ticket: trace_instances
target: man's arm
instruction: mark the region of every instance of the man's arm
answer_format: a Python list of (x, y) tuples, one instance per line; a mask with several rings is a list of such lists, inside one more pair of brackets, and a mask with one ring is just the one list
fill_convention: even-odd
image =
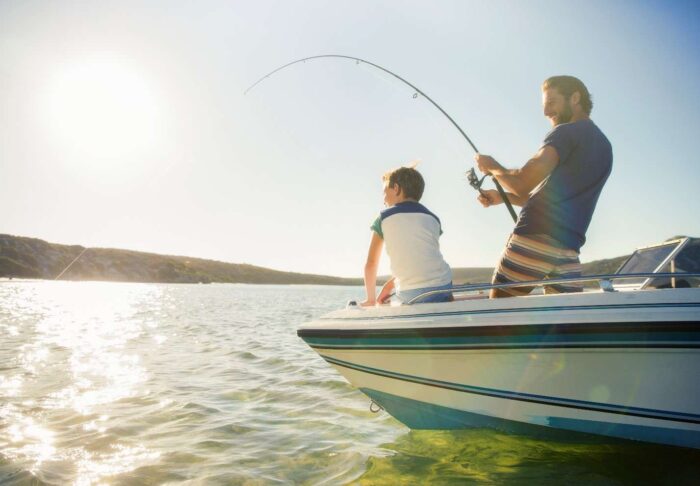
[(376, 279), (380, 257), (383, 245), (383, 239), (373, 230), (364, 271), (364, 281), (366, 293), (366, 300), (359, 305), (363, 306), (372, 306), (376, 305)]
[(536, 155), (529, 160), (521, 169), (506, 169), (494, 159), (487, 155), (483, 155), (479, 154), (475, 155), (475, 160), (480, 171), (486, 174), (492, 174), (505, 188), (516, 196), (527, 199), (534, 188), (538, 186), (554, 169), (557, 165), (559, 161), (558, 153), (554, 147), (548, 145), (541, 148)]

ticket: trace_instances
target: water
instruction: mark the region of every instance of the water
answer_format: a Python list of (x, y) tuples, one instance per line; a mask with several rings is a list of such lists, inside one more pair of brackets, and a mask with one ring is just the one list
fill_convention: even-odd
[(306, 286), (182, 285), (16, 281), (0, 282), (0, 484), (240, 484), (245, 485), (290, 484), (566, 484), (695, 483), (700, 477), (700, 452), (641, 444), (604, 441), (592, 443), (546, 441), (485, 430), (455, 431), (411, 431), (384, 413), (371, 414), (368, 399), (349, 385), (295, 335), (296, 326), (361, 296), (360, 288)]

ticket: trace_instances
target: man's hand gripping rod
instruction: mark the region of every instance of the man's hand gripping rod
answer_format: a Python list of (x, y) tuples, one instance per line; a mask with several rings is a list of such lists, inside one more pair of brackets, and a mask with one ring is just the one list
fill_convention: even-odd
[[(492, 179), (510, 214), (514, 222), (518, 221), (517, 220), (517, 216), (514, 209), (505, 192), (500, 184), (495, 177), (492, 176)], [(470, 168), (466, 173), (469, 184), (475, 189), (479, 191), (484, 196), (481, 186), (488, 174), (479, 179), (475, 173), (474, 168)]]

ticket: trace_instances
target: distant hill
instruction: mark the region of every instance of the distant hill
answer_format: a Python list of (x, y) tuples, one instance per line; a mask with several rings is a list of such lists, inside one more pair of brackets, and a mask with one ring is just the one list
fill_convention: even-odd
[(82, 256), (61, 276), (61, 280), (92, 280), (138, 282), (185, 283), (209, 283), (213, 282), (265, 284), (312, 284), (335, 285), (358, 285), (362, 283), (362, 279), (351, 279), (328, 276), (278, 271), (246, 264), (237, 264), (180, 256), (171, 256), (125, 250), (101, 248), (88, 248), (76, 245), (53, 244), (39, 239), (0, 234), (0, 277), (54, 279), (83, 252)]
[[(53, 244), (40, 239), (0, 234), (0, 277), (54, 279), (80, 255), (76, 261), (60, 278), (64, 280), (92, 280), (138, 282), (183, 283), (212, 283), (293, 284), (362, 285), (362, 278), (344, 278), (320, 275), (278, 271), (262, 267), (180, 256), (172, 256), (125, 250), (101, 248), (87, 248), (77, 245)], [(677, 271), (700, 272), (700, 238), (693, 238), (676, 259)], [(453, 280), (455, 284), (490, 282), (493, 271), (492, 267), (468, 267), (464, 268), (453, 268)], [(583, 267), (584, 275), (606, 274), (613, 273), (629, 255), (585, 263)], [(380, 282), (384, 281), (387, 277), (379, 277)]]
[(486, 283), (491, 281), (494, 269), (491, 267), (464, 267), (460, 268), (452, 268), (453, 280), (453, 284), (458, 285), (480, 283)]

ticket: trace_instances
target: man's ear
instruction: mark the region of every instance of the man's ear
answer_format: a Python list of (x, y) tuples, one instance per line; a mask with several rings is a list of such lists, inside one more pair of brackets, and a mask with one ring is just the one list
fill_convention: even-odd
[(574, 91), (576, 92), (573, 92), (570, 98), (571, 102), (573, 105), (577, 105), (580, 104), (581, 100), (581, 95), (579, 91)]

